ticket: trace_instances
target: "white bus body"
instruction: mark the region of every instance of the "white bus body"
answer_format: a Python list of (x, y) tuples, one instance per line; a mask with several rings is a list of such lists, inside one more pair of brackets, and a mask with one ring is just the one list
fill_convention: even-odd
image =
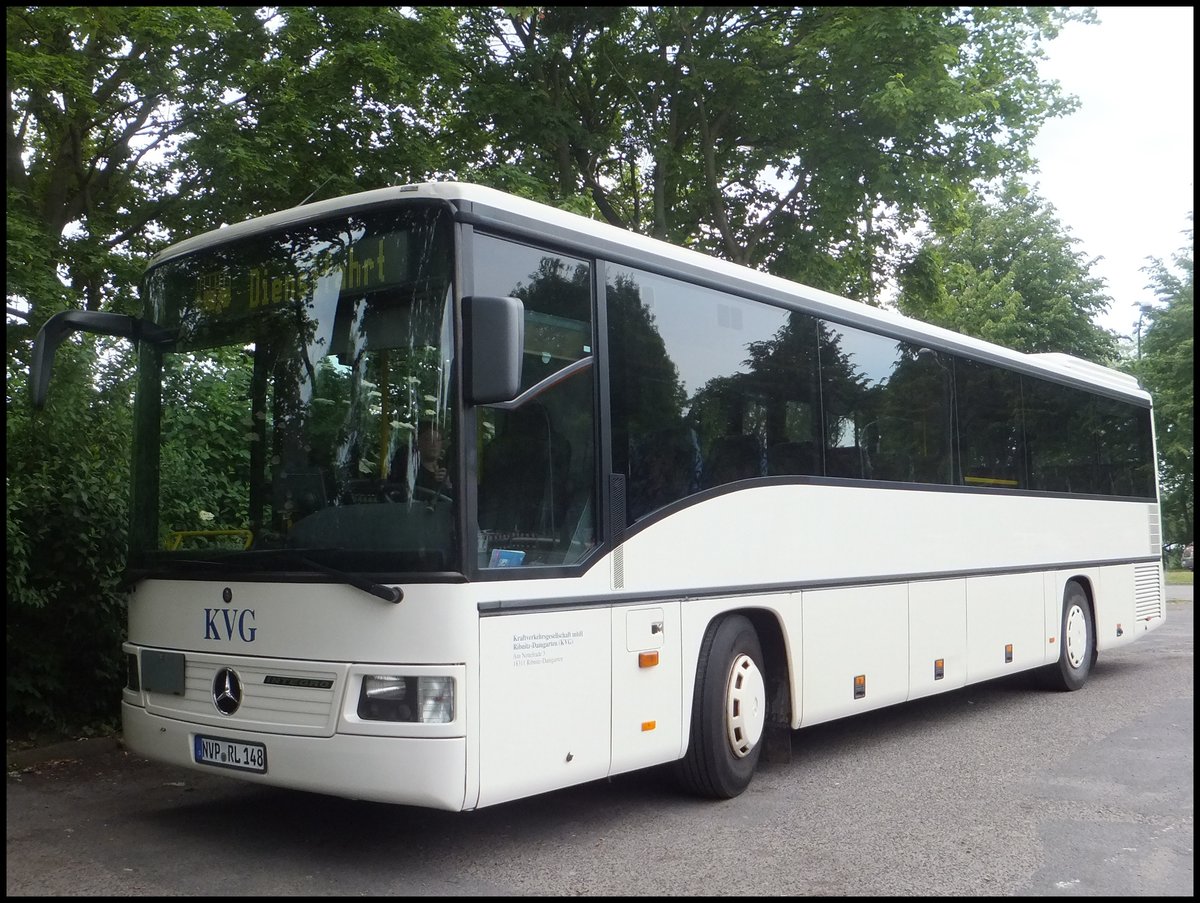
[[(152, 573), (131, 592), (127, 644), (132, 673), (122, 704), (125, 743), (137, 754), (189, 768), (218, 771), (249, 781), (348, 797), (452, 810), (469, 810), (680, 759), (694, 772), (690, 785), (722, 797), (741, 791), (740, 762), (754, 763), (769, 731), (797, 729), (1029, 669), (1086, 676), (1093, 658), (1161, 625), (1165, 614), (1156, 482), (1131, 496), (1005, 489), (1018, 481), (984, 477), (947, 484), (830, 477), (828, 471), (742, 480), (684, 493), (641, 520), (624, 516), (623, 481), (609, 482), (608, 341), (595, 326), (598, 411), (595, 493), (579, 523), (601, 510), (595, 540), (569, 567), (504, 574), (466, 560), (455, 577), (379, 581), (402, 588), (403, 601), (393, 606), (337, 581), (240, 572)], [(1023, 355), (506, 195), (468, 185), (430, 184), (376, 192), (298, 208), (181, 243), (155, 259), (153, 267), (318, 219), (430, 197), (456, 211), (460, 248), (485, 231), (587, 259), (593, 287), (604, 285), (606, 260), (809, 316), (1083, 390), (1148, 411), (1150, 399), (1127, 376), (1059, 355)], [(428, 678), (419, 706), (448, 706), (429, 723), (362, 718), (366, 677), (387, 697), (388, 677)], [(461, 548), (484, 550), (481, 513), (460, 513)], [(484, 415), (461, 403), (460, 434), (482, 437)], [(454, 309), (470, 289), (469, 261), (457, 260)], [(665, 330), (664, 294), (643, 290), (640, 296)], [(467, 483), (482, 469), (483, 453), (462, 458), (457, 473)], [(744, 623), (752, 626), (761, 652), (746, 654)], [(710, 702), (713, 685), (724, 719), (700, 714)], [(744, 651), (721, 659), (720, 644)]]
[[(454, 810), (475, 808), (679, 759), (686, 749), (699, 646), (709, 622), (727, 612), (757, 611), (777, 622), (789, 662), (792, 730), (1057, 661), (1063, 591), (1068, 580), (1084, 581), (1095, 604), (1097, 648), (1102, 654), (1163, 623), (1161, 571), (1155, 563), (1059, 568), (1042, 550), (1069, 547), (1073, 559), (1116, 557), (1141, 542), (1148, 558), (1156, 507), (1091, 502), (1081, 518), (1077, 501), (1013, 499), (1008, 512), (948, 493), (904, 494), (905, 505), (888, 505), (871, 490), (797, 486), (784, 494), (750, 490), (721, 496), (638, 534), (623, 547), (623, 586), (614, 585), (611, 554), (578, 579), (412, 586), (398, 611), (371, 605), (350, 587), (161, 581), (143, 584), (131, 597), (128, 652), (146, 648), (187, 650), (187, 694), (183, 698), (125, 691), (124, 732), (127, 746), (145, 756), (194, 768), (193, 737), (207, 733), (266, 745), (269, 771), (250, 780), (357, 798)], [(455, 677), (459, 695), (455, 722), (389, 731), (357, 719), (354, 710), (363, 673), (423, 671)], [(210, 690), (217, 667), (236, 663), (240, 672), (331, 679), (330, 689), (279, 691), (234, 722), (213, 709)], [(929, 509), (948, 509), (950, 522), (988, 525), (974, 540), (946, 534), (946, 546), (933, 551), (900, 541), (903, 524), (921, 520)], [(203, 641), (206, 610), (225, 611), (219, 589), (232, 587), (232, 609), (253, 612), (253, 652), (238, 634)], [(849, 548), (827, 526), (853, 506), (870, 506), (882, 529)], [(790, 582), (777, 563), (791, 558), (811, 589), (737, 591), (713, 596), (706, 588), (744, 584), (744, 573), (762, 575), (766, 584)], [(745, 519), (769, 521), (776, 549), (751, 549), (713, 526)], [(669, 573), (688, 574), (691, 594), (665, 585)], [(937, 573), (1011, 570), (1008, 574), (938, 578)], [(856, 675), (867, 675), (867, 694), (854, 700), (851, 684)], [(906, 571), (925, 576), (881, 583), (875, 575)], [(639, 652), (659, 652), (657, 666), (639, 668)], [(944, 678), (933, 679), (936, 659), (945, 660)], [(620, 600), (641, 595), (660, 597), (654, 602)]]

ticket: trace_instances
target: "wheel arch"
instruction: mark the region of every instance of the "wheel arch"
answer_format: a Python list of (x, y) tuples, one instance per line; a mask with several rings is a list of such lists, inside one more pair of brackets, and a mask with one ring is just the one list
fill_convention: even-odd
[[(1086, 576), (1077, 574), (1065, 579), (1062, 584), (1061, 601), (1058, 607), (1057, 660), (1034, 671), (1036, 683), (1042, 688), (1057, 691), (1075, 691), (1083, 687), (1091, 673), (1099, 653), (1096, 613), (1093, 582)], [(1082, 643), (1085, 654), (1075, 663), (1072, 650), (1081, 650), (1077, 643)], [(1075, 609), (1082, 610), (1084, 619), (1081, 624), (1073, 618)]]
[(1093, 617), (1096, 613), (1096, 605), (1094, 587), (1091, 576), (1082, 573), (1078, 573), (1067, 577), (1063, 583), (1063, 597), (1064, 601), (1067, 587), (1070, 583), (1075, 583), (1079, 585), (1084, 592), (1092, 609)]
[(793, 711), (788, 649), (782, 622), (777, 612), (762, 608), (748, 607), (727, 610), (713, 619), (740, 614), (749, 620), (757, 633), (765, 661), (761, 663), (766, 683), (768, 708), (767, 721), (768, 725), (791, 727)]
[[(693, 624), (693, 629), (702, 629), (690, 703), (685, 708), (684, 749), (673, 770), (684, 789), (701, 796), (727, 800), (747, 789), (774, 728), (787, 727), (790, 695), (788, 680), (786, 633), (778, 613), (759, 606), (743, 604), (713, 611)], [(745, 738), (757, 734), (751, 745), (744, 745)]]
[(793, 714), (799, 717), (798, 690), (790, 664), (789, 649), (795, 654), (799, 651), (798, 617), (793, 624), (785, 610), (767, 601), (744, 598), (685, 603), (682, 614), (684, 668), (680, 757), (685, 754), (689, 742), (694, 700), (699, 675), (697, 667), (699, 655), (706, 637), (715, 630), (719, 622), (737, 615), (746, 618), (757, 635), (764, 660), (762, 664), (767, 698), (767, 727), (791, 729)]
[[(1093, 580), (1088, 574), (1077, 573), (1067, 577), (1063, 582), (1058, 600), (1058, 608), (1059, 620), (1061, 621), (1063, 608), (1066, 603), (1068, 590), (1072, 583), (1077, 584), (1084, 593), (1091, 611), (1093, 624), (1099, 624), (1095, 590)], [(1097, 646), (1099, 640), (1097, 635)]]

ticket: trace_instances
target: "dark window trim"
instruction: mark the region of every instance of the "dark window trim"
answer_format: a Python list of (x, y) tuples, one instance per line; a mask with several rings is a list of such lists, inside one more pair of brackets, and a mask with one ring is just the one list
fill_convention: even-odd
[[(819, 485), (858, 486), (893, 489), (948, 491), (1046, 497), (1114, 499), (1157, 502), (1153, 483), (1142, 488), (1146, 494), (1116, 495), (1106, 492), (1069, 492), (1064, 489), (1035, 489), (1029, 483), (1028, 411), (1022, 406), (1016, 415), (1021, 434), (1022, 487), (1003, 487), (972, 484), (965, 486), (961, 474), (961, 413), (955, 397), (957, 372), (953, 365), (969, 360), (971, 366), (1017, 382), (1026, 398), (1031, 389), (1057, 393), (1077, 393), (1078, 406), (1090, 408), (1100, 404), (1100, 395), (986, 362), (947, 353), (939, 364), (945, 373), (949, 389), (940, 398), (930, 397), (944, 412), (949, 404), (950, 420), (943, 465), (950, 468), (953, 482), (910, 482), (818, 474), (784, 474), (739, 481), (726, 487), (713, 487), (676, 499), (628, 526), (623, 537), (612, 536), (615, 545), (659, 519), (705, 499), (736, 488), (777, 483), (811, 483)], [(909, 348), (925, 347), (857, 326), (838, 324), (833, 329), (843, 334), (850, 333), (880, 344), (902, 343)], [(822, 429), (826, 426), (828, 394), (822, 367), (823, 357), (817, 358), (817, 408)], [(1138, 422), (1148, 415), (1149, 409), (1136, 407), (1125, 401), (1111, 399), (1108, 403), (1120, 416)], [(828, 466), (829, 436), (823, 436), (819, 443), (824, 470)], [(800, 313), (818, 328), (831, 321), (819, 316)], [(688, 285), (668, 276), (651, 275), (651, 279), (665, 279), (684, 289)], [(1154, 467), (1153, 458), (1148, 456), (1139, 466)], [(612, 279), (612, 267), (605, 266), (606, 279)], [(721, 297), (739, 297), (717, 292)], [(1092, 489), (1104, 489), (1109, 487), (1087, 486)]]
[(731, 585), (703, 589), (691, 588), (642, 592), (616, 593), (600, 596), (589, 594), (537, 599), (498, 600), (476, 603), (481, 618), (530, 613), (536, 611), (606, 607), (663, 602), (687, 602), (726, 597), (752, 597), (818, 590), (1013, 575), (1027, 573), (1046, 573), (1092, 568), (1149, 563), (1160, 564), (1159, 556), (1104, 560), (1076, 561), (1015, 567), (987, 568), (938, 572), (920, 572), (860, 577), (759, 584)]
[[(255, 583), (268, 582), (272, 583), (346, 585), (327, 576), (309, 571), (277, 570), (244, 571), (233, 569), (218, 576), (211, 573), (199, 574), (180, 573), (161, 568), (129, 568), (124, 575), (125, 584), (130, 585), (146, 581), (182, 581), (221, 584), (236, 582)], [(469, 579), (463, 574), (455, 571), (437, 572), (356, 572), (354, 576), (360, 576), (373, 582), (390, 585), (467, 583)]]
[(476, 484), (474, 479), (469, 479), (469, 473), (479, 474), (479, 463), (476, 459), (478, 444), (478, 419), (473, 405), (469, 409), (465, 400), (464, 377), (466, 366), (462, 306), (462, 298), (474, 294), (473, 262), (474, 256), (473, 227), (456, 221), (453, 238), (454, 252), (454, 286), (453, 311), (456, 346), (454, 376), (455, 427), (461, 450), (457, 456), (456, 483), (458, 487), (456, 521), (459, 559), (464, 575), (470, 575), (475, 565), (475, 551), (478, 532)]
[[(983, 357), (915, 331), (903, 330), (888, 331), (866, 318), (839, 317), (819, 308), (805, 306), (794, 299), (738, 285), (737, 290), (693, 267), (676, 266), (632, 254), (626, 248), (602, 238), (587, 244), (558, 229), (528, 225), (523, 218), (509, 218), (477, 212), (471, 202), (458, 202), (457, 217), (464, 226), (464, 254), (469, 254), (475, 235), (484, 235), (553, 253), (561, 253), (582, 258), (592, 265), (594, 292), (593, 346), (600, 366), (596, 376), (602, 393), (597, 413), (602, 439), (598, 447), (598, 461), (602, 468), (610, 465), (611, 414), (607, 396), (608, 363), (610, 358), (608, 336), (596, 316), (595, 305), (601, 304), (611, 265), (623, 266), (709, 289), (732, 297), (806, 315), (886, 338), (932, 348), (947, 354), (1029, 378), (1062, 385), (1113, 399), (1134, 409), (1150, 407), (1145, 401), (1079, 380), (1075, 380), (999, 357)], [(597, 500), (600, 509), (598, 542), (586, 557), (574, 565), (503, 569), (479, 568), (471, 554), (464, 561), (469, 581), (575, 578), (582, 575), (629, 538), (662, 519), (698, 503), (732, 491), (758, 486), (800, 484), (872, 488), (900, 491), (958, 492), (979, 495), (998, 495), (1156, 503), (1158, 498), (1076, 494), (1036, 490), (869, 480), (805, 475), (764, 477), (727, 484), (694, 493), (665, 506), (630, 525), (611, 524), (607, 471), (603, 470)], [(471, 277), (464, 272), (464, 295), (469, 293), (465, 280)]]
[(625, 524), (618, 524), (612, 508), (612, 434), (610, 388), (610, 359), (607, 286), (608, 266), (604, 260), (593, 257), (593, 356), (596, 361), (596, 479), (596, 544), (592, 551), (604, 551), (619, 544)]
[(481, 212), (472, 202), (458, 201), (458, 219), (510, 239), (557, 247), (563, 251), (595, 260), (634, 268), (749, 300), (807, 314), (842, 325), (860, 329), (898, 341), (904, 341), (1049, 381), (1066, 385), (1144, 408), (1152, 407), (1150, 401), (1093, 383), (972, 348), (964, 348), (950, 341), (898, 324), (890, 328), (868, 317), (856, 317), (853, 312), (828, 307), (763, 287), (732, 283), (730, 279), (715, 278), (700, 267), (676, 263), (631, 252), (628, 247), (601, 237), (584, 243), (566, 231), (542, 224), (535, 225), (512, 214), (501, 215), (496, 211)]
[[(461, 254), (463, 296), (474, 293), (474, 244), (477, 236), (512, 242), (536, 251), (568, 254), (579, 258), (590, 266), (592, 277), (592, 356), (600, 364), (595, 369), (594, 386), (599, 394), (595, 395), (596, 484), (594, 502), (596, 509), (596, 545), (579, 561), (570, 565), (535, 565), (512, 568), (486, 568), (478, 565), (475, 544), (479, 536), (477, 487), (475, 481), (467, 479), (466, 455), (463, 456), (463, 485), (469, 487), (470, 499), (463, 497), (464, 549), (464, 578), (471, 582), (572, 578), (581, 576), (593, 567), (611, 548), (605, 524), (607, 501), (606, 479), (601, 475), (608, 464), (607, 443), (607, 336), (598, 329), (597, 308), (603, 297), (597, 294), (597, 279), (601, 278), (602, 261), (593, 254), (557, 244), (538, 232), (518, 235), (489, 223), (476, 223), (468, 217), (459, 216), (462, 237)], [(475, 412), (479, 406), (468, 408), (460, 399), (460, 409), (464, 424), (470, 423), (470, 443), (467, 453), (474, 458), (478, 444), (478, 418)], [(474, 461), (474, 472), (478, 475), (479, 461)]]
[(447, 198), (425, 196), (406, 198), (386, 198), (365, 203), (349, 204), (332, 209), (308, 213), (301, 207), (268, 214), (181, 240), (152, 256), (143, 272), (143, 278), (162, 264), (199, 253), (204, 253), (264, 236), (283, 233), (317, 224), (344, 219), (349, 216), (372, 214), (402, 207), (418, 205), (435, 206), (443, 208), (452, 222), (460, 222), (459, 207)]
[(807, 475), (776, 475), (732, 482), (697, 492), (670, 503), (626, 527), (624, 535), (627, 539), (657, 522), (692, 506), (727, 493), (766, 486), (797, 485), (830, 486), (900, 491), (951, 493), (978, 495), (1016, 496), (1076, 500), (1092, 500), (1147, 504), (1158, 504), (1157, 498), (1081, 494), (1025, 489), (1015, 489), (930, 483), (915, 483)]

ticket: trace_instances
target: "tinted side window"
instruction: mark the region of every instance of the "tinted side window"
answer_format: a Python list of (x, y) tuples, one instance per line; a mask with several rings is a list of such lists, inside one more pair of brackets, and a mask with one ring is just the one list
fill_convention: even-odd
[(994, 366), (960, 358), (955, 360), (954, 368), (957, 418), (957, 435), (962, 484), (970, 486), (1017, 489), (1025, 487), (1023, 439), (1023, 426), (1021, 412), (1021, 381), (1018, 374)]
[(1049, 491), (1131, 497), (1153, 499), (1156, 495), (1151, 416), (1149, 409), (1030, 377), (1022, 377), (1028, 467), (1031, 488)]
[(574, 564), (596, 543), (595, 367), (567, 367), (592, 360), (592, 265), (588, 262), (480, 234), (474, 246), (474, 286), (478, 294), (514, 296), (522, 300), (525, 308), (525, 351), (522, 376), (522, 391), (542, 386), (515, 409), (480, 408), (478, 422), (478, 481), (479, 565), (485, 567)]
[(815, 366), (815, 322), (809, 317), (640, 271), (610, 265), (606, 278), (614, 471), (625, 474), (628, 523), (699, 490), (775, 473), (817, 473), (818, 462)]
[(614, 471), (625, 474), (628, 523), (697, 491), (759, 476), (796, 475), (1154, 498), (1154, 472), (1149, 410), (910, 343), (611, 264), (606, 276)]
[(1039, 490), (1070, 493), (1089, 494), (1101, 492), (1096, 470), (1098, 432), (1094, 396), (1075, 388), (1029, 377), (1022, 377), (1025, 430), (1030, 487)]
[(952, 483), (951, 403), (952, 360), (936, 352), (865, 331), (822, 321), (820, 325), (820, 364), (824, 433), (823, 451), (825, 476), (835, 477), (925, 483)]
[(1098, 430), (1096, 473), (1097, 491), (1111, 495), (1151, 498), (1155, 495), (1151, 422), (1150, 409), (1136, 407), (1108, 398), (1098, 397), (1094, 399)]

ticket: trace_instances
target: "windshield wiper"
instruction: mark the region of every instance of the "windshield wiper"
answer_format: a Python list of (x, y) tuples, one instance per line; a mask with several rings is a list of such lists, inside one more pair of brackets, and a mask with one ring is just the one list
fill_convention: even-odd
[(396, 605), (403, 600), (403, 591), (398, 587), (387, 586), (370, 581), (359, 575), (330, 567), (309, 557), (307, 553), (338, 551), (334, 549), (261, 549), (249, 551), (226, 553), (212, 558), (198, 559), (173, 559), (171, 563), (179, 564), (216, 566), (227, 567), (231, 565), (240, 569), (249, 569), (249, 559), (257, 560), (274, 558), (297, 563), (307, 568), (321, 573)]
[(288, 560), (296, 561), (313, 569), (394, 604), (401, 602), (403, 598), (403, 591), (398, 587), (387, 586), (370, 581), (358, 575), (327, 566), (299, 552), (285, 549), (277, 551)]

